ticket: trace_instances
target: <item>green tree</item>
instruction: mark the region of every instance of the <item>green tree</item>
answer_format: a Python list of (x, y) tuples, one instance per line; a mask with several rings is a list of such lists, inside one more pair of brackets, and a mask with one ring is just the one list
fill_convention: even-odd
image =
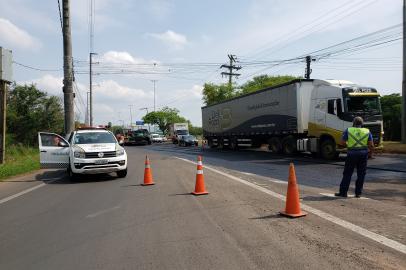
[(229, 88), (228, 84), (224, 84), (218, 85), (211, 83), (206, 83), (204, 84), (203, 93), (203, 100), (206, 106), (207, 105), (211, 105), (231, 98), (235, 96), (235, 92), (234, 88)]
[(397, 94), (393, 94), (382, 96), (380, 100), (381, 104), (384, 124), (384, 132), (385, 132), (384, 136), (386, 140), (400, 140), (401, 134), (401, 128), (400, 130), (401, 123), (400, 118), (401, 120), (401, 98), (400, 94), (396, 93)]
[(270, 87), (282, 84), (299, 78), (300, 77), (289, 76), (291, 75), (277, 76), (263, 75), (259, 75), (248, 81), (241, 86), (242, 92), (241, 90), (240, 94), (246, 94)]
[(208, 83), (204, 84), (203, 93), (203, 100), (206, 105), (212, 105), (220, 102), (226, 100), (230, 99), (237, 96), (254, 92), (263, 89), (285, 83), (300, 78), (288, 75), (281, 76), (259, 75), (241, 85), (238, 90), (235, 86), (230, 89), (228, 84), (223, 84), (217, 85), (212, 83)]
[(63, 133), (64, 121), (63, 111), (59, 97), (54, 96), (47, 96), (47, 94), (37, 89), (35, 85), (28, 85), (21, 86), (13, 84), (10, 89), (7, 100), (7, 132), (13, 134), (14, 142), (30, 145), (35, 145), (37, 142), (37, 132), (42, 131), (47, 131), (59, 133)]
[(164, 108), (158, 111), (147, 113), (143, 118), (144, 122), (150, 124), (154, 124), (158, 125), (159, 129), (165, 134), (167, 133), (169, 129), (169, 125), (173, 123), (187, 122), (187, 120), (183, 117), (179, 115), (179, 110), (178, 110), (174, 108), (164, 107)]

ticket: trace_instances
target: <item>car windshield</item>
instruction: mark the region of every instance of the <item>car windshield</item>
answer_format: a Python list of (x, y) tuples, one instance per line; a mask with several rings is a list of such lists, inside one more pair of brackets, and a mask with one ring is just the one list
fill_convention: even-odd
[(381, 112), (381, 108), (380, 104), (379, 99), (378, 97), (371, 97), (359, 96), (361, 97), (355, 96), (357, 97), (349, 97), (346, 99), (347, 111), (350, 112), (376, 112), (380, 113)]
[(183, 136), (184, 139), (190, 140), (194, 140), (195, 138), (195, 137), (191, 135), (186, 135), (188, 136)]
[(160, 138), (160, 135), (156, 134), (153, 134), (152, 137), (155, 138)]
[(109, 143), (116, 143), (116, 141), (115, 137), (111, 134), (107, 132), (84, 132), (82, 133), (77, 133), (74, 139), (74, 144), (90, 144)]

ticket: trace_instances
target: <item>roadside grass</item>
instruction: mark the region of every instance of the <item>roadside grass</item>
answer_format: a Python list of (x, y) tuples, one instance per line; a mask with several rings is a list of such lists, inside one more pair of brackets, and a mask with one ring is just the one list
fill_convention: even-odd
[(402, 154), (406, 154), (406, 144), (402, 144), (401, 142), (395, 141), (384, 141), (383, 144), (383, 152), (386, 153)]
[(20, 145), (9, 145), (6, 149), (6, 160), (5, 164), (0, 165), (0, 181), (8, 177), (29, 172), (40, 169), (39, 158), (39, 153), (38, 148), (33, 148), (27, 147)]

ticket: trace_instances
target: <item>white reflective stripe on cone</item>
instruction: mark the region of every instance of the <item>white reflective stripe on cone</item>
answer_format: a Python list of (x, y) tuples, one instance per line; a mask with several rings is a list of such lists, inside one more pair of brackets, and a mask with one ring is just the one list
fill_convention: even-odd
[(197, 174), (203, 174), (203, 170), (197, 170)]
[(150, 168), (150, 166), (151, 165), (147, 164), (146, 163), (145, 168)]
[(203, 161), (198, 161), (197, 165), (203, 165), (202, 162)]

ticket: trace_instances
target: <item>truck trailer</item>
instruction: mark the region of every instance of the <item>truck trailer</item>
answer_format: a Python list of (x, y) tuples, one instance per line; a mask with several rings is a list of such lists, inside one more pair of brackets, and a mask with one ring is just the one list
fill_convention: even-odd
[(355, 116), (361, 116), (364, 120), (364, 127), (368, 128), (372, 134), (375, 148), (382, 148), (383, 126), (382, 115), (378, 92), (375, 88), (361, 86), (348, 81), (336, 80), (298, 79), (290, 82), (233, 98), (213, 105), (202, 107), (203, 134), (210, 147), (237, 149), (244, 146), (253, 147), (259, 147), (266, 143), (271, 151), (277, 153), (292, 154), (296, 152), (309, 152), (317, 154), (326, 159), (334, 159), (342, 152), (347, 150), (340, 144), (342, 134), (345, 129), (352, 126), (352, 121)]

